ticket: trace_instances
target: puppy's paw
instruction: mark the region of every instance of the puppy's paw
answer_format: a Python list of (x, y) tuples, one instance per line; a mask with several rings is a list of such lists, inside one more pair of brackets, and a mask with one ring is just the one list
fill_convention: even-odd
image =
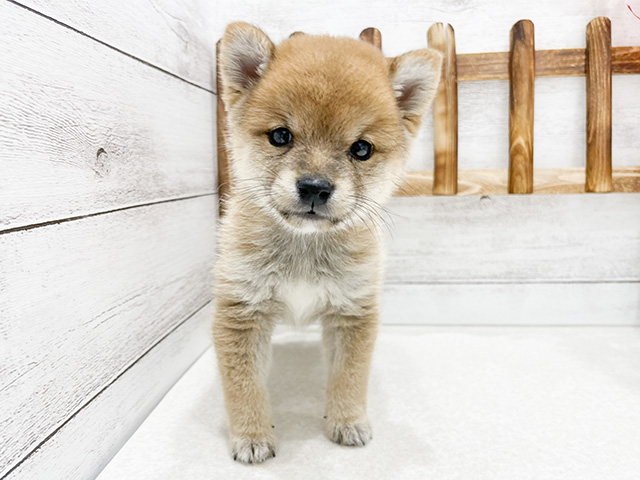
[(372, 430), (368, 420), (357, 422), (342, 422), (327, 420), (327, 435), (332, 441), (338, 444), (348, 446), (365, 446), (372, 437)]
[(261, 463), (271, 457), (275, 457), (275, 440), (271, 437), (267, 437), (259, 439), (244, 437), (234, 437), (232, 440), (232, 447), (231, 452), (234, 460), (244, 463), (251, 464), (256, 464)]

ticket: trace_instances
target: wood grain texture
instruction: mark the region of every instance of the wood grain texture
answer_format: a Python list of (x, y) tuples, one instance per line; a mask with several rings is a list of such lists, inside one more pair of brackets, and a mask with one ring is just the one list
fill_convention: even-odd
[(536, 76), (543, 77), (585, 75), (585, 49), (562, 49), (558, 50), (539, 50), (535, 52), (535, 70)]
[(62, 2), (52, 2), (48, 0), (19, 0), (18, 2), (127, 54), (138, 58), (185, 80), (210, 91), (214, 91), (215, 81), (213, 75), (213, 43), (208, 24), (208, 13), (210, 9), (205, 0), (191, 0), (187, 2), (176, 0), (156, 0), (143, 2), (123, 0), (115, 0), (108, 2), (97, 2), (89, 0), (70, 0)]
[(598, 17), (591, 21), (587, 27), (586, 71), (587, 105), (587, 161), (586, 190), (590, 192), (610, 192), (612, 188), (612, 106), (611, 61), (611, 23), (609, 19), (604, 17)]
[[(227, 115), (225, 106), (221, 95), (218, 95), (216, 106), (216, 126), (217, 148), (217, 189), (219, 197), (219, 203), (218, 208), (220, 217), (224, 214), (224, 203), (231, 187), (231, 176), (229, 158), (226, 147), (226, 132), (227, 124), (226, 119)], [(219, 58), (220, 40), (216, 45), (216, 70), (217, 74), (216, 81), (217, 90), (221, 92), (221, 82), (219, 64), (218, 66)]]
[(0, 231), (23, 226), (136, 205), (215, 192), (216, 174), (213, 125), (215, 95), (194, 87), (143, 64), (11, 3), (1, 1), (0, 60), (2, 67), (0, 86), (0, 206)]
[(184, 317), (211, 299), (212, 267), (214, 253), (215, 208), (216, 196), (203, 197), (143, 207), (7, 234), (0, 236), (0, 373), (0, 477), (50, 435), (83, 405)]
[(383, 324), (414, 325), (420, 324), (443, 325), (500, 325), (523, 326), (559, 325), (578, 326), (590, 325), (621, 326), (640, 326), (640, 282), (623, 283), (508, 283), (384, 285), (381, 303)]
[(382, 51), (382, 43), (381, 32), (376, 28), (370, 27), (365, 29), (360, 33), (359, 38), (364, 41), (373, 45)]
[(612, 47), (612, 73), (617, 74), (640, 74), (640, 46), (630, 46), (626, 47)]
[[(585, 184), (586, 174), (584, 168), (566, 168), (562, 169), (536, 168), (533, 173), (534, 179), (533, 194), (551, 194), (586, 193)], [(508, 170), (459, 170), (458, 195), (508, 195)], [(397, 192), (395, 196), (427, 196), (432, 195), (433, 178), (433, 171), (413, 171), (408, 174), (406, 179)], [(640, 167), (619, 167), (613, 169), (613, 192), (620, 193), (640, 193)]]
[(604, 282), (636, 282), (640, 280), (640, 249), (631, 246), (640, 245), (640, 194), (612, 194), (604, 196), (592, 194), (477, 196), (394, 198), (388, 206), (394, 226), (387, 240), (386, 279), (387, 284), (441, 283)]
[[(458, 66), (458, 81), (509, 79), (509, 56), (508, 52), (489, 52), (483, 53), (457, 54)], [(536, 76), (541, 77), (570, 76), (584, 76), (586, 72), (586, 49), (556, 49), (554, 50), (536, 50), (535, 55), (535, 64)], [(612, 56), (612, 74), (640, 74), (640, 47), (634, 46), (621, 46), (611, 48)]]
[(209, 303), (188, 317), (180, 319), (178, 326), (146, 351), (140, 353), (142, 357), (125, 369), (116, 380), (98, 393), (91, 401), (63, 424), (53, 437), (45, 442), (22, 463), (3, 479), (8, 480), (49, 480), (53, 478), (69, 480), (83, 480), (96, 477), (173, 385), (207, 347), (211, 346), (210, 331), (213, 306)]
[(455, 34), (451, 25), (436, 23), (428, 29), (428, 42), (430, 47), (439, 51), (443, 54), (443, 62), (440, 81), (437, 94), (433, 104), (434, 177), (433, 195), (453, 195), (457, 194), (458, 172), (458, 102)]
[[(536, 76), (570, 76), (575, 75), (584, 76), (586, 73), (586, 49), (561, 49), (559, 50), (544, 50), (536, 51)], [(640, 47), (636, 46), (629, 47), (625, 46), (611, 48), (611, 68), (613, 74), (640, 74)]]
[(534, 24), (529, 20), (521, 20), (512, 27), (510, 34), (509, 79), (510, 90), (509, 99), (509, 193), (522, 194), (533, 192), (533, 163), (534, 119), (535, 67), (535, 43)]
[(457, 55), (458, 77), (458, 81), (470, 81), (500, 79), (508, 79), (509, 71), (509, 52), (488, 52), (486, 53), (470, 53)]

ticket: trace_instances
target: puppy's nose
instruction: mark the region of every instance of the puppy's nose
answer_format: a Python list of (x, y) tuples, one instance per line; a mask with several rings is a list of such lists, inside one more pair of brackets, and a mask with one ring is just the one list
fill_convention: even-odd
[(323, 177), (315, 176), (306, 176), (300, 178), (297, 182), (297, 187), (299, 196), (303, 203), (310, 205), (319, 205), (324, 204), (327, 202), (333, 191), (333, 186), (329, 180)]

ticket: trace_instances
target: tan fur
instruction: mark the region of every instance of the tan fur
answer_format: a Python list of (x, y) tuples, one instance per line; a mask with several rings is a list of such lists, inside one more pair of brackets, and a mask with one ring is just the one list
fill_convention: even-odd
[[(387, 61), (375, 47), (357, 40), (298, 34), (275, 47), (264, 33), (249, 24), (235, 23), (228, 26), (221, 44), (222, 95), (227, 106), (233, 183), (219, 231), (219, 259), (216, 266), (214, 342), (220, 368), (231, 435), (232, 456), (239, 461), (256, 464), (275, 454), (275, 441), (265, 381), (269, 366), (270, 337), (276, 321), (321, 320), (329, 372), (326, 401), (326, 430), (330, 439), (343, 445), (364, 445), (372, 436), (366, 411), (367, 381), (378, 324), (383, 255), (381, 240), (382, 206), (400, 182), (410, 140), (436, 91), (442, 57), (436, 52), (421, 49)], [(308, 174), (328, 177), (336, 189), (317, 220), (307, 220), (297, 196), (296, 179)], [(350, 145), (361, 138), (374, 145), (374, 155), (363, 163), (348, 156)], [(268, 142), (268, 131), (284, 126), (293, 133), (293, 145), (277, 148)]]

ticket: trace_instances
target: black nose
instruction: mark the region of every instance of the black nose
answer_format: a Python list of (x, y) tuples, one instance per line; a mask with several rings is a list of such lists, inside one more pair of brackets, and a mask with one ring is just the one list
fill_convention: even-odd
[(333, 191), (333, 185), (326, 178), (306, 176), (307, 177), (301, 177), (297, 182), (297, 187), (299, 196), (302, 202), (311, 206), (316, 205), (321, 205), (327, 202)]

